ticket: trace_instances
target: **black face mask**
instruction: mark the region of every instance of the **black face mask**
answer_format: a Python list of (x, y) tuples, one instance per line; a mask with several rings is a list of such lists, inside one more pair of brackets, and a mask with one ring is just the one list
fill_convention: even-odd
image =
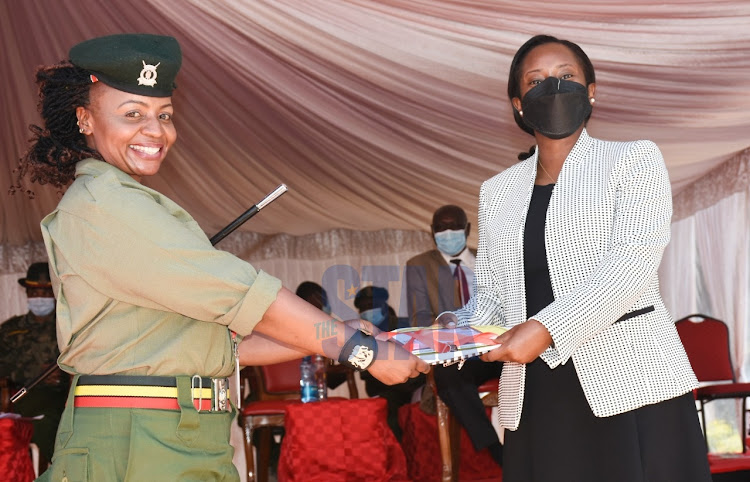
[(553, 77), (549, 77), (527, 92), (522, 100), (523, 121), (529, 127), (547, 137), (554, 139), (559, 139), (567, 137), (574, 133), (585, 121), (592, 111), (586, 87), (576, 82), (564, 80)]

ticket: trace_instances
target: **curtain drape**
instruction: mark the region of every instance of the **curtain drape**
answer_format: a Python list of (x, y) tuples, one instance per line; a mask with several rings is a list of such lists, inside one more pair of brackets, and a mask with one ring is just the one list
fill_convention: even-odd
[(717, 203), (672, 224), (672, 238), (665, 252), (659, 269), (662, 292), (666, 305), (676, 320), (694, 313), (706, 314), (722, 320), (729, 326), (733, 363), (738, 379), (750, 380), (750, 333), (747, 328), (750, 317), (750, 238), (750, 190), (745, 190), (724, 199)]
[[(528, 148), (534, 140), (515, 126), (505, 91), (509, 65), (515, 50), (535, 33), (546, 33), (579, 42), (597, 68), (597, 101), (589, 128), (591, 135), (612, 140), (652, 139), (662, 148), (676, 196), (686, 191), (707, 172), (734, 159), (750, 146), (750, 97), (745, 86), (750, 71), (750, 2), (743, 0), (588, 1), (432, 0), (317, 0), (311, 3), (294, 0), (30, 0), (0, 3), (1, 70), (5, 88), (0, 90), (0, 102), (7, 119), (0, 128), (0, 192), (5, 192), (14, 177), (12, 171), (30, 136), (27, 125), (36, 122), (34, 68), (64, 59), (70, 46), (92, 36), (128, 31), (172, 34), (181, 42), (184, 60), (174, 100), (179, 138), (161, 172), (146, 182), (187, 209), (212, 234), (283, 181), (291, 191), (241, 231), (301, 235), (330, 231), (423, 230), (436, 206), (452, 202), (465, 207), (475, 222), (479, 183), (515, 162), (517, 153)], [(16, 246), (41, 240), (38, 223), (60, 198), (53, 188), (34, 186), (36, 197), (6, 196), (0, 204), (0, 244)], [(684, 217), (748, 185), (747, 175), (689, 197), (710, 195), (711, 203), (685, 203)], [(0, 257), (0, 273), (9, 271), (11, 263)]]
[[(742, 268), (747, 266), (750, 249), (747, 234), (750, 230), (747, 226), (749, 210), (747, 193), (730, 196), (720, 202), (720, 207), (714, 210), (704, 210), (696, 213), (696, 242), (702, 275), (708, 288), (706, 292), (708, 313), (727, 322), (730, 327), (730, 335), (731, 349), (735, 360), (734, 364), (737, 375), (741, 372), (745, 358), (747, 325), (750, 320), (748, 309), (748, 298), (750, 287), (747, 272)], [(736, 230), (737, 224), (746, 226), (744, 230)]]
[[(23, 295), (15, 281), (32, 261), (45, 258), (38, 221), (55, 206), (61, 194), (45, 186), (33, 186), (35, 197), (3, 194), (15, 178), (13, 169), (27, 145), (29, 123), (37, 123), (34, 67), (65, 59), (69, 46), (92, 36), (123, 32), (153, 32), (177, 36), (185, 57), (174, 99), (179, 140), (159, 174), (146, 182), (187, 209), (211, 235), (283, 181), (291, 190), (239, 230), (222, 247), (274, 273), (292, 290), (303, 279), (323, 280), (328, 272), (335, 293), (345, 307), (347, 282), (366, 283), (363, 266), (382, 266), (365, 275), (391, 287), (393, 305), (399, 305), (399, 268), (409, 256), (433, 246), (426, 231), (434, 208), (447, 203), (462, 205), (474, 224), (480, 183), (510, 165), (534, 141), (514, 125), (505, 91), (509, 65), (515, 50), (535, 33), (546, 33), (577, 42), (588, 53), (597, 70), (597, 103), (588, 129), (593, 136), (614, 140), (653, 139), (663, 151), (672, 181), (675, 209), (673, 240), (662, 265), (665, 295), (676, 317), (705, 309), (735, 325), (733, 338), (738, 369), (742, 364), (747, 306), (747, 192), (750, 185), (750, 100), (746, 86), (750, 71), (750, 3), (744, 0), (582, 1), (318, 0), (310, 3), (293, 0), (30, 0), (0, 3), (1, 76), (0, 105), (7, 118), (0, 128), (0, 192), (4, 197), (0, 207), (0, 318), (24, 309)], [(469, 243), (476, 246), (476, 228)]]

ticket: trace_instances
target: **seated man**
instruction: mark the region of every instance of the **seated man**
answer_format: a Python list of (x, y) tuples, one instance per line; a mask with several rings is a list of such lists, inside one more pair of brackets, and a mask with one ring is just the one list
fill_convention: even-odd
[[(388, 423), (397, 439), (401, 441), (402, 431), (398, 421), (398, 412), (400, 407), (411, 402), (414, 391), (421, 388), (425, 382), (425, 375), (422, 374), (403, 383), (394, 385), (386, 385), (371, 376), (368, 372), (364, 371), (360, 374), (364, 381), (367, 394), (371, 397), (378, 396), (386, 399), (388, 408)], [(361, 289), (355, 294), (354, 305), (358, 310), (361, 318), (369, 321), (382, 331), (389, 331), (398, 328), (398, 318), (394, 310), (388, 304), (389, 293), (385, 288), (369, 286)]]
[[(55, 302), (47, 263), (33, 263), (29, 268), (26, 277), (18, 280), (19, 284), (26, 289), (29, 311), (25, 314), (13, 317), (0, 325), (0, 378), (8, 378), (12, 394), (43, 373), (52, 364), (56, 365), (59, 354), (56, 333)], [(44, 471), (52, 456), (57, 428), (66, 401), (70, 378), (58, 368), (12, 406), (14, 412), (31, 417), (44, 414), (44, 419), (34, 421), (34, 432), (32, 440), (40, 449), (40, 473)]]
[[(317, 283), (310, 281), (304, 281), (298, 285), (295, 294), (317, 308), (327, 313), (331, 314), (331, 307), (329, 302), (327, 293), (323, 287)], [(329, 369), (326, 378), (326, 384), (329, 389), (334, 389), (343, 383), (347, 381), (347, 374), (342, 370), (333, 370)]]
[(326, 290), (320, 285), (311, 281), (304, 281), (298, 285), (295, 294), (317, 308), (327, 313), (331, 314), (331, 309)]
[[(471, 226), (463, 209), (454, 205), (445, 205), (436, 210), (433, 216), (431, 230), (437, 248), (418, 255), (407, 261), (406, 276), (409, 320), (412, 326), (430, 326), (441, 312), (457, 309), (464, 305), (474, 293), (475, 287), (473, 270), (475, 261), (475, 252), (467, 247), (466, 242)], [(467, 360), (459, 371), (457, 363), (446, 367), (438, 366), (433, 367), (438, 394), (467, 432), (477, 452), (487, 447), (497, 464), (502, 466), (502, 446), (478, 396), (478, 387), (486, 381), (500, 376), (502, 364), (497, 362), (489, 363), (474, 358)]]

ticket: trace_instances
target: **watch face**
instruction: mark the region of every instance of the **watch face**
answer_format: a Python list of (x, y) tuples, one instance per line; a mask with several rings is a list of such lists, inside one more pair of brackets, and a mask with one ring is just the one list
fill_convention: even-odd
[(366, 346), (360, 345), (356, 345), (348, 359), (349, 363), (350, 363), (358, 369), (363, 370), (369, 366), (373, 360), (375, 355), (374, 350)]

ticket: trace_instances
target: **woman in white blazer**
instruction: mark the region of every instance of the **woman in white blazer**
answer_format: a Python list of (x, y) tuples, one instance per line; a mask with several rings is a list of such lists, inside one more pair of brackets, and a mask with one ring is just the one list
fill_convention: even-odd
[(657, 269), (670, 236), (671, 196), (668, 175), (659, 149), (651, 141), (611, 142), (591, 138), (584, 127), (595, 101), (596, 86), (593, 65), (578, 45), (547, 36), (535, 36), (519, 49), (511, 65), (508, 90), (517, 124), (536, 138), (536, 152), (482, 184), (479, 206), (479, 242), (476, 266), (477, 293), (463, 309), (440, 316), (440, 323), (504, 325), (510, 329), (496, 340), (503, 345), (483, 356), (484, 361), (505, 361), (499, 392), (499, 419), (505, 429), (504, 482), (563, 481), (710, 481), (706, 451), (691, 392), (698, 384), (659, 291)]

